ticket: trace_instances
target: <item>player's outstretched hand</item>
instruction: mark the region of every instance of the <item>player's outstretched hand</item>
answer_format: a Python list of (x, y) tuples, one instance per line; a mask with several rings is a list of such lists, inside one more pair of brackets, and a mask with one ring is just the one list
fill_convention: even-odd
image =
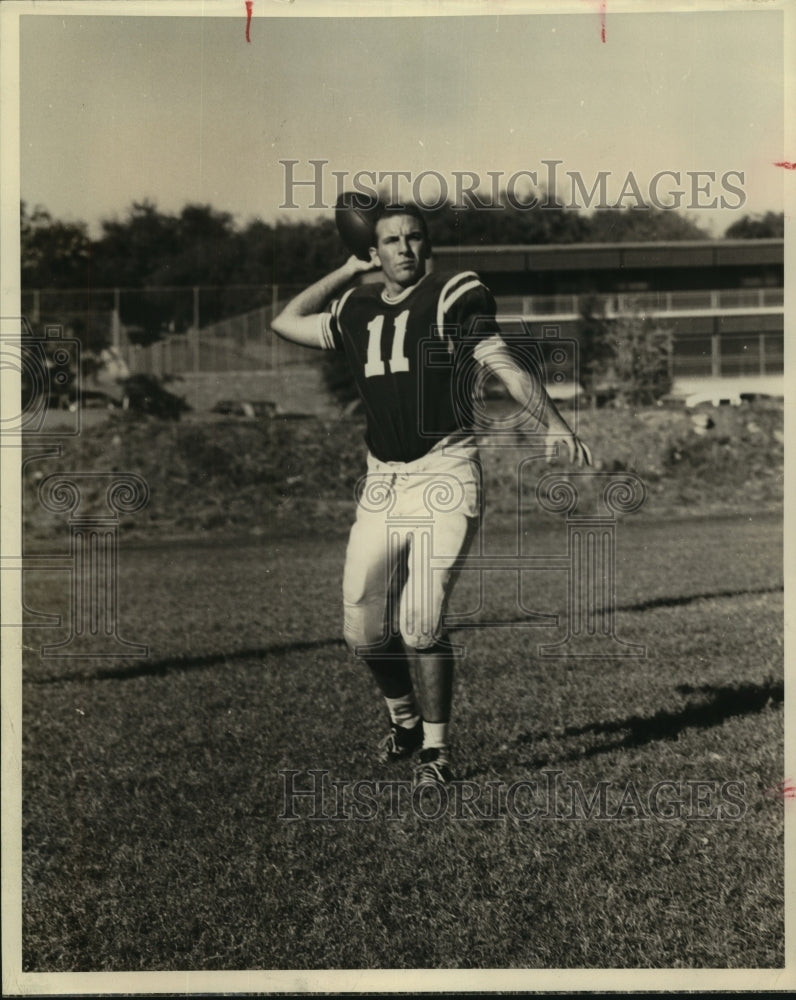
[(578, 436), (569, 432), (550, 432), (546, 437), (546, 459), (548, 463), (558, 452), (558, 443), (563, 443), (567, 450), (567, 455), (570, 462), (581, 468), (584, 464), (590, 467), (593, 463), (590, 449)]

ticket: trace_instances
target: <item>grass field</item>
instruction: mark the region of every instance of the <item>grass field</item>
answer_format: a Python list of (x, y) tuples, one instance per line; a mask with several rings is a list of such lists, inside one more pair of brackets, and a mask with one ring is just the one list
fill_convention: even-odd
[[(486, 790), (488, 782), (538, 782), (538, 796), (525, 786), (513, 809), (505, 803), (493, 813), (465, 805), (433, 820), (406, 806), (391, 818), (382, 798), (370, 819), (356, 819), (349, 786), (325, 807), (328, 818), (310, 819), (309, 799), (294, 800), (296, 819), (280, 819), (285, 807), (280, 770), (296, 772), (295, 787), (309, 787), (308, 769), (324, 769), (330, 781), (409, 779), (409, 766), (390, 771), (372, 762), (386, 720), (368, 675), (340, 643), (339, 585), (346, 537), (277, 537), (237, 545), (205, 543), (124, 547), (120, 554), (120, 634), (150, 646), (148, 658), (136, 660), (39, 659), (38, 644), (63, 638), (61, 629), (28, 630), (23, 705), (23, 968), (28, 971), (323, 968), (759, 968), (783, 965), (783, 802), (770, 790), (783, 779), (781, 525), (777, 516), (621, 521), (618, 527), (617, 635), (629, 642), (645, 644), (646, 658), (542, 659), (535, 654), (538, 642), (555, 642), (562, 628), (524, 628), (515, 587), (507, 573), (486, 578), (481, 619), (515, 621), (513, 628), (482, 627), (454, 633), (467, 650), (458, 668), (454, 725), (458, 777)], [(553, 771), (568, 790), (574, 782), (589, 796), (602, 787), (606, 813), (572, 818), (529, 817)], [(25, 598), (30, 606), (69, 617), (64, 574), (29, 573)], [(562, 614), (564, 584), (553, 574), (525, 575), (521, 595), (525, 609)], [(554, 521), (528, 531), (529, 551), (560, 551), (564, 527)], [(483, 536), (487, 551), (511, 551), (511, 523), (502, 514), (489, 518)], [(477, 605), (478, 579), (463, 573), (452, 611)], [(649, 815), (650, 791), (663, 780), (672, 815)], [(553, 804), (559, 816), (568, 816), (567, 796)]]

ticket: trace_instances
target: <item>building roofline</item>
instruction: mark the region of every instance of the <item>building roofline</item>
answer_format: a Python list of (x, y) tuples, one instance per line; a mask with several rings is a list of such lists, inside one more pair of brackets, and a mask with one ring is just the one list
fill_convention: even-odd
[(554, 243), (499, 244), (434, 245), (433, 253), (491, 253), (496, 254), (541, 251), (553, 253), (564, 253), (575, 250), (630, 250), (634, 249), (653, 250), (671, 249), (746, 248), (754, 246), (784, 246), (784, 238), (764, 238), (758, 239), (673, 240), (651, 241), (582, 242)]

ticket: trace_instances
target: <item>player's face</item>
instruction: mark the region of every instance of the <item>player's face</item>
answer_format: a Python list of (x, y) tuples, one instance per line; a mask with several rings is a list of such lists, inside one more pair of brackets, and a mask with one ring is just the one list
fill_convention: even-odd
[(376, 226), (376, 247), (370, 250), (372, 260), (382, 268), (388, 293), (396, 294), (401, 290), (415, 284), (425, 273), (425, 262), (429, 255), (429, 247), (421, 225), (412, 215), (389, 215), (379, 220)]

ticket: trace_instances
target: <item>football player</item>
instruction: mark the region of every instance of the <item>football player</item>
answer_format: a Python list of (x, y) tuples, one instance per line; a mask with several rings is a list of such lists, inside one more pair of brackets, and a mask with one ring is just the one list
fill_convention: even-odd
[[(424, 219), (417, 207), (381, 205), (377, 212), (369, 262), (354, 257), (292, 299), (271, 324), (276, 334), (302, 345), (344, 352), (366, 413), (367, 468), (348, 545), (343, 579), (344, 635), (349, 648), (367, 663), (386, 701), (392, 727), (378, 747), (383, 762), (405, 759), (420, 750), (414, 783), (449, 783), (453, 778), (449, 740), (454, 658), (444, 632), (444, 612), (456, 575), (479, 523), (481, 507), (480, 470), (473, 425), (473, 373), (482, 365), (502, 380), (513, 398), (545, 426), (549, 452), (562, 442), (572, 463), (591, 464), (590, 450), (570, 429), (534, 373), (518, 365), (499, 335), (494, 297), (474, 272), (442, 273), (426, 270), (431, 248)], [(365, 283), (347, 288), (360, 273), (380, 267), (384, 283)]]

